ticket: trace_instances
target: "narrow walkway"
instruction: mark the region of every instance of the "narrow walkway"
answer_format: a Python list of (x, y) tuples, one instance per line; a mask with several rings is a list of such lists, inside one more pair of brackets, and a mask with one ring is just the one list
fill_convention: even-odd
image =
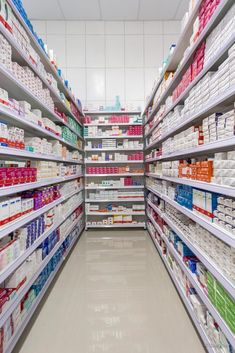
[(74, 250), (41, 309), (37, 318), (35, 318), (17, 346), (13, 353), (159, 353), (206, 353), (170, 279), (160, 258), (151, 240), (145, 231), (113, 231), (91, 231), (84, 233)]

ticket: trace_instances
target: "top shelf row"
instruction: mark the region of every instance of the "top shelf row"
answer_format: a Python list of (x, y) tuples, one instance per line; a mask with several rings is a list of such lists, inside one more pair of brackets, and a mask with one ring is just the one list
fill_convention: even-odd
[[(33, 69), (37, 76), (41, 78), (44, 83), (46, 83), (54, 99), (58, 106), (58, 108), (74, 117), (76, 114), (76, 109), (83, 116), (82, 108), (79, 102), (75, 98), (68, 85), (68, 81), (64, 80), (61, 71), (57, 66), (54, 54), (51, 49), (47, 54), (47, 48), (41, 39), (37, 36), (20, 0), (2, 0), (0, 11), (1, 32), (10, 43), (14, 50), (14, 53), (23, 64), (27, 63), (27, 64), (31, 63), (30, 67)], [(79, 119), (75, 119), (80, 123)]]
[[(153, 106), (150, 114), (146, 121), (147, 122), (152, 119), (160, 104), (158, 101), (154, 106), (154, 99), (156, 94), (166, 75), (171, 74), (170, 82), (167, 86), (164, 93), (164, 97), (162, 97), (161, 101), (170, 94), (179, 83), (183, 75), (193, 60), (196, 51), (204, 40), (213, 30), (218, 24), (235, 1), (233, 0), (215, 0), (213, 3), (213, 7), (210, 13), (203, 17), (201, 13), (203, 8), (204, 0), (197, 0), (189, 16), (186, 24), (173, 51), (170, 55), (163, 69), (159, 79), (154, 86), (151, 94), (143, 111), (143, 115), (147, 113), (150, 107)], [(199, 16), (204, 19), (199, 20)]]

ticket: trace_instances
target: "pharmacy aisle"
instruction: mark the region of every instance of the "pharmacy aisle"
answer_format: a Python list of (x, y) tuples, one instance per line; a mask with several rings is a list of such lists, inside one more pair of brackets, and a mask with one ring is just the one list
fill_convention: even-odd
[(40, 353), (45, 352), (70, 353), (87, 352), (126, 353), (153, 353), (160, 352), (169, 353), (176, 352), (205, 353), (204, 349), (189, 318), (161, 261), (157, 254), (153, 244), (145, 231), (137, 230), (114, 230), (105, 232), (96, 230), (84, 233), (70, 257), (44, 304), (39, 315), (34, 321), (15, 349), (13, 353)]

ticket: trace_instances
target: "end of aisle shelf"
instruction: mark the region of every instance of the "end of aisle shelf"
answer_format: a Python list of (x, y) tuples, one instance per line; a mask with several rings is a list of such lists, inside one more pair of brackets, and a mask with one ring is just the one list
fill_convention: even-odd
[[(101, 111), (99, 112), (87, 112), (84, 120), (85, 124), (84, 133), (86, 145), (85, 144), (86, 194), (86, 228), (130, 228), (145, 227), (144, 185), (143, 144), (143, 133), (141, 112), (105, 112)], [(128, 202), (132, 201), (132, 205)], [(105, 215), (109, 216), (104, 218)]]
[(186, 27), (192, 35), (183, 30), (176, 47), (163, 70), (162, 74), (149, 99), (143, 115), (145, 122), (145, 180), (147, 203), (147, 228), (166, 267), (206, 347), (209, 352), (235, 352), (235, 271), (234, 267), (235, 251), (235, 195), (234, 191), (235, 181), (235, 63), (235, 1), (222, 0), (213, 3), (213, 7), (208, 10), (212, 3), (205, 1), (198, 1), (188, 17)]

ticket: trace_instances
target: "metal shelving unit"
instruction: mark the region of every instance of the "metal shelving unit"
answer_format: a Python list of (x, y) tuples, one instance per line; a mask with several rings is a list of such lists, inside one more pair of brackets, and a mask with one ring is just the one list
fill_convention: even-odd
[[(145, 133), (145, 164), (161, 161), (171, 161), (202, 156), (212, 156), (216, 152), (233, 150), (235, 145), (235, 137), (225, 139), (183, 150), (174, 150), (170, 153), (161, 154), (161, 148), (162, 142), (194, 125), (200, 125), (203, 119), (214, 113), (231, 110), (235, 99), (235, 85), (231, 86), (221, 93), (191, 111), (189, 110), (179, 122), (172, 121), (172, 125), (164, 127), (158, 138), (149, 142), (149, 138), (155, 129), (176, 106), (183, 104), (188, 97), (191, 89), (210, 71), (214, 71), (228, 58), (228, 51), (235, 42), (235, 32), (221, 43), (218, 51), (204, 66), (202, 70), (176, 100), (164, 110), (160, 120), (152, 124)], [(201, 43), (206, 40), (209, 35), (216, 27), (235, 2), (231, 0), (221, 0), (215, 11), (195, 42), (186, 52), (193, 29), (193, 23), (198, 14), (201, 1), (199, 0), (196, 5), (180, 37), (176, 47), (153, 90), (143, 112), (143, 118), (153, 103), (155, 95), (167, 71), (175, 71), (173, 79), (167, 86), (165, 90), (152, 108), (151, 112), (145, 120), (145, 125), (151, 121), (181, 80), (188, 67), (192, 63), (195, 52)], [(235, 192), (233, 187), (183, 178), (169, 177), (146, 172), (146, 192), (151, 192), (183, 214), (229, 246), (235, 249), (235, 237), (230, 231), (215, 224), (196, 212), (180, 205), (168, 196), (166, 182), (172, 187), (177, 184), (190, 186), (202, 190), (235, 198)], [(235, 285), (231, 279), (225, 275), (223, 270), (198, 246), (193, 243), (188, 235), (176, 224), (164, 210), (160, 209), (147, 197), (146, 202), (170, 228), (174, 231), (229, 294), (235, 301)], [(174, 247), (151, 215), (146, 213), (146, 217), (161, 237), (170, 253), (193, 286), (201, 300), (211, 314), (234, 349), (235, 345), (235, 335), (212, 303), (195, 276), (186, 265)], [(167, 257), (163, 253), (161, 247), (148, 227), (150, 235), (189, 314), (195, 326), (209, 353), (215, 353), (216, 349), (210, 341), (205, 329), (199, 322), (191, 304), (169, 264)]]
[[(142, 126), (138, 119), (140, 120), (140, 112), (125, 112), (121, 111), (115, 112), (101, 112), (85, 112), (91, 118), (91, 122), (83, 124), (87, 129), (90, 127), (99, 127), (104, 132), (102, 136), (85, 136), (85, 141), (87, 144), (85, 147), (86, 186), (85, 197), (87, 209), (86, 212), (86, 228), (121, 228), (138, 227), (143, 228), (145, 224), (144, 218), (145, 214), (144, 211), (132, 212), (130, 202), (144, 205), (144, 197), (140, 198), (131, 197), (132, 193), (129, 198), (118, 198), (114, 195), (108, 197), (104, 195), (96, 198), (88, 196), (92, 193), (101, 193), (107, 192), (112, 193), (112, 190), (126, 189), (126, 195), (134, 189), (134, 190), (143, 192), (144, 184), (144, 172), (131, 172), (103, 174), (91, 174), (86, 171), (89, 166), (96, 168), (98, 166), (101, 168), (110, 165), (110, 169), (114, 165), (127, 166), (131, 168), (139, 168), (143, 169), (143, 165), (144, 161), (142, 159), (136, 160), (115, 160), (115, 158), (108, 160), (101, 159), (101, 154), (112, 154), (113, 158), (116, 151), (127, 155), (132, 152), (143, 151), (143, 135), (126, 135), (109, 136), (105, 135), (105, 129), (113, 126), (123, 128), (135, 125)], [(102, 139), (125, 140), (123, 139), (134, 140), (138, 140), (142, 145), (141, 147), (129, 148), (108, 147), (92, 148), (88, 146), (89, 141), (93, 145), (96, 140), (104, 140)], [(109, 180), (109, 178), (113, 178), (117, 180), (125, 177), (132, 177), (138, 180), (138, 185), (123, 185), (120, 182), (120, 186), (107, 186), (100, 184), (105, 180)], [(124, 210), (119, 212), (107, 211), (99, 211), (95, 212), (88, 209), (89, 203), (98, 205), (100, 209), (116, 202), (120, 207), (124, 206)], [(106, 224), (106, 216), (133, 216), (132, 222), (123, 222), (115, 223), (113, 220), (112, 224)], [(129, 116), (133, 122), (119, 123), (110, 123), (109, 117), (114, 115), (118, 116), (122, 115)], [(99, 156), (100, 158), (92, 161), (92, 152)], [(98, 123), (100, 117), (102, 117), (102, 124)], [(95, 182), (97, 186), (91, 185)], [(134, 116), (139, 116), (136, 120)]]
[[(0, 65), (0, 73), (1, 87), (9, 93), (9, 98), (28, 102), (32, 109), (38, 109), (42, 112), (42, 116), (49, 119), (59, 125), (65, 126), (76, 135), (75, 144), (68, 141), (45, 127), (40, 123), (34, 123), (32, 117), (24, 115), (22, 111), (14, 110), (12, 104), (8, 106), (1, 104), (0, 109), (0, 117), (7, 125), (17, 127), (24, 130), (26, 137), (36, 137), (45, 138), (50, 141), (58, 141), (71, 152), (81, 151), (74, 156), (78, 159), (71, 159), (73, 154), (67, 154), (68, 158), (64, 158), (59, 155), (37, 153), (26, 150), (0, 146), (0, 160), (11, 161), (23, 161), (27, 163), (31, 161), (49, 161), (58, 162), (57, 167), (62, 167), (61, 174), (68, 172), (63, 167), (69, 165), (82, 165), (77, 168), (76, 174), (63, 177), (57, 177), (44, 179), (34, 182), (14, 185), (0, 188), (0, 201), (5, 199), (9, 196), (15, 195), (25, 192), (72, 181), (84, 177), (83, 166), (85, 157), (80, 154), (84, 153), (84, 139), (80, 130), (83, 125), (72, 111), (60, 94), (61, 92), (76, 108), (83, 115), (81, 108), (70, 91), (66, 86), (59, 75), (56, 68), (50, 61), (14, 4), (12, 0), (6, 1), (16, 17), (26, 32), (32, 47), (38, 55), (47, 73), (52, 74), (57, 83), (59, 91), (54, 88), (37, 65), (33, 63), (29, 56), (23, 49), (10, 31), (0, 22), (0, 33), (6, 38), (12, 49), (12, 60), (23, 66), (29, 67), (42, 83), (42, 87), (48, 90), (55, 106), (55, 111), (44, 104), (42, 99), (37, 96), (21, 81), (14, 76), (13, 72)], [(0, 277), (1, 288), (4, 288), (5, 281), (26, 262), (45, 241), (53, 232), (60, 228), (59, 240), (47, 255), (43, 259), (38, 258), (38, 267), (31, 269), (31, 275), (26, 277), (26, 282), (22, 283), (4, 306), (0, 314), (0, 329), (8, 320), (21, 303), (25, 296), (62, 244), (74, 230), (78, 230), (69, 247), (56, 268), (51, 274), (40, 293), (34, 301), (31, 308), (21, 319), (20, 325), (14, 328), (12, 336), (9, 341), (4, 342), (4, 353), (11, 353), (14, 347), (38, 306), (65, 259), (69, 254), (84, 228), (84, 189), (82, 181), (62, 191), (62, 196), (41, 208), (36, 208), (12, 221), (0, 226), (0, 239), (1, 239), (45, 214), (52, 211), (54, 207), (64, 204), (61, 208), (57, 207), (55, 214), (54, 222), (46, 225), (43, 233), (37, 238), (30, 240), (29, 246), (15, 257), (5, 266), (1, 266)], [(71, 118), (81, 126), (78, 126), (61, 117), (56, 112), (56, 108), (60, 112)], [(67, 203), (72, 196), (71, 202)]]

